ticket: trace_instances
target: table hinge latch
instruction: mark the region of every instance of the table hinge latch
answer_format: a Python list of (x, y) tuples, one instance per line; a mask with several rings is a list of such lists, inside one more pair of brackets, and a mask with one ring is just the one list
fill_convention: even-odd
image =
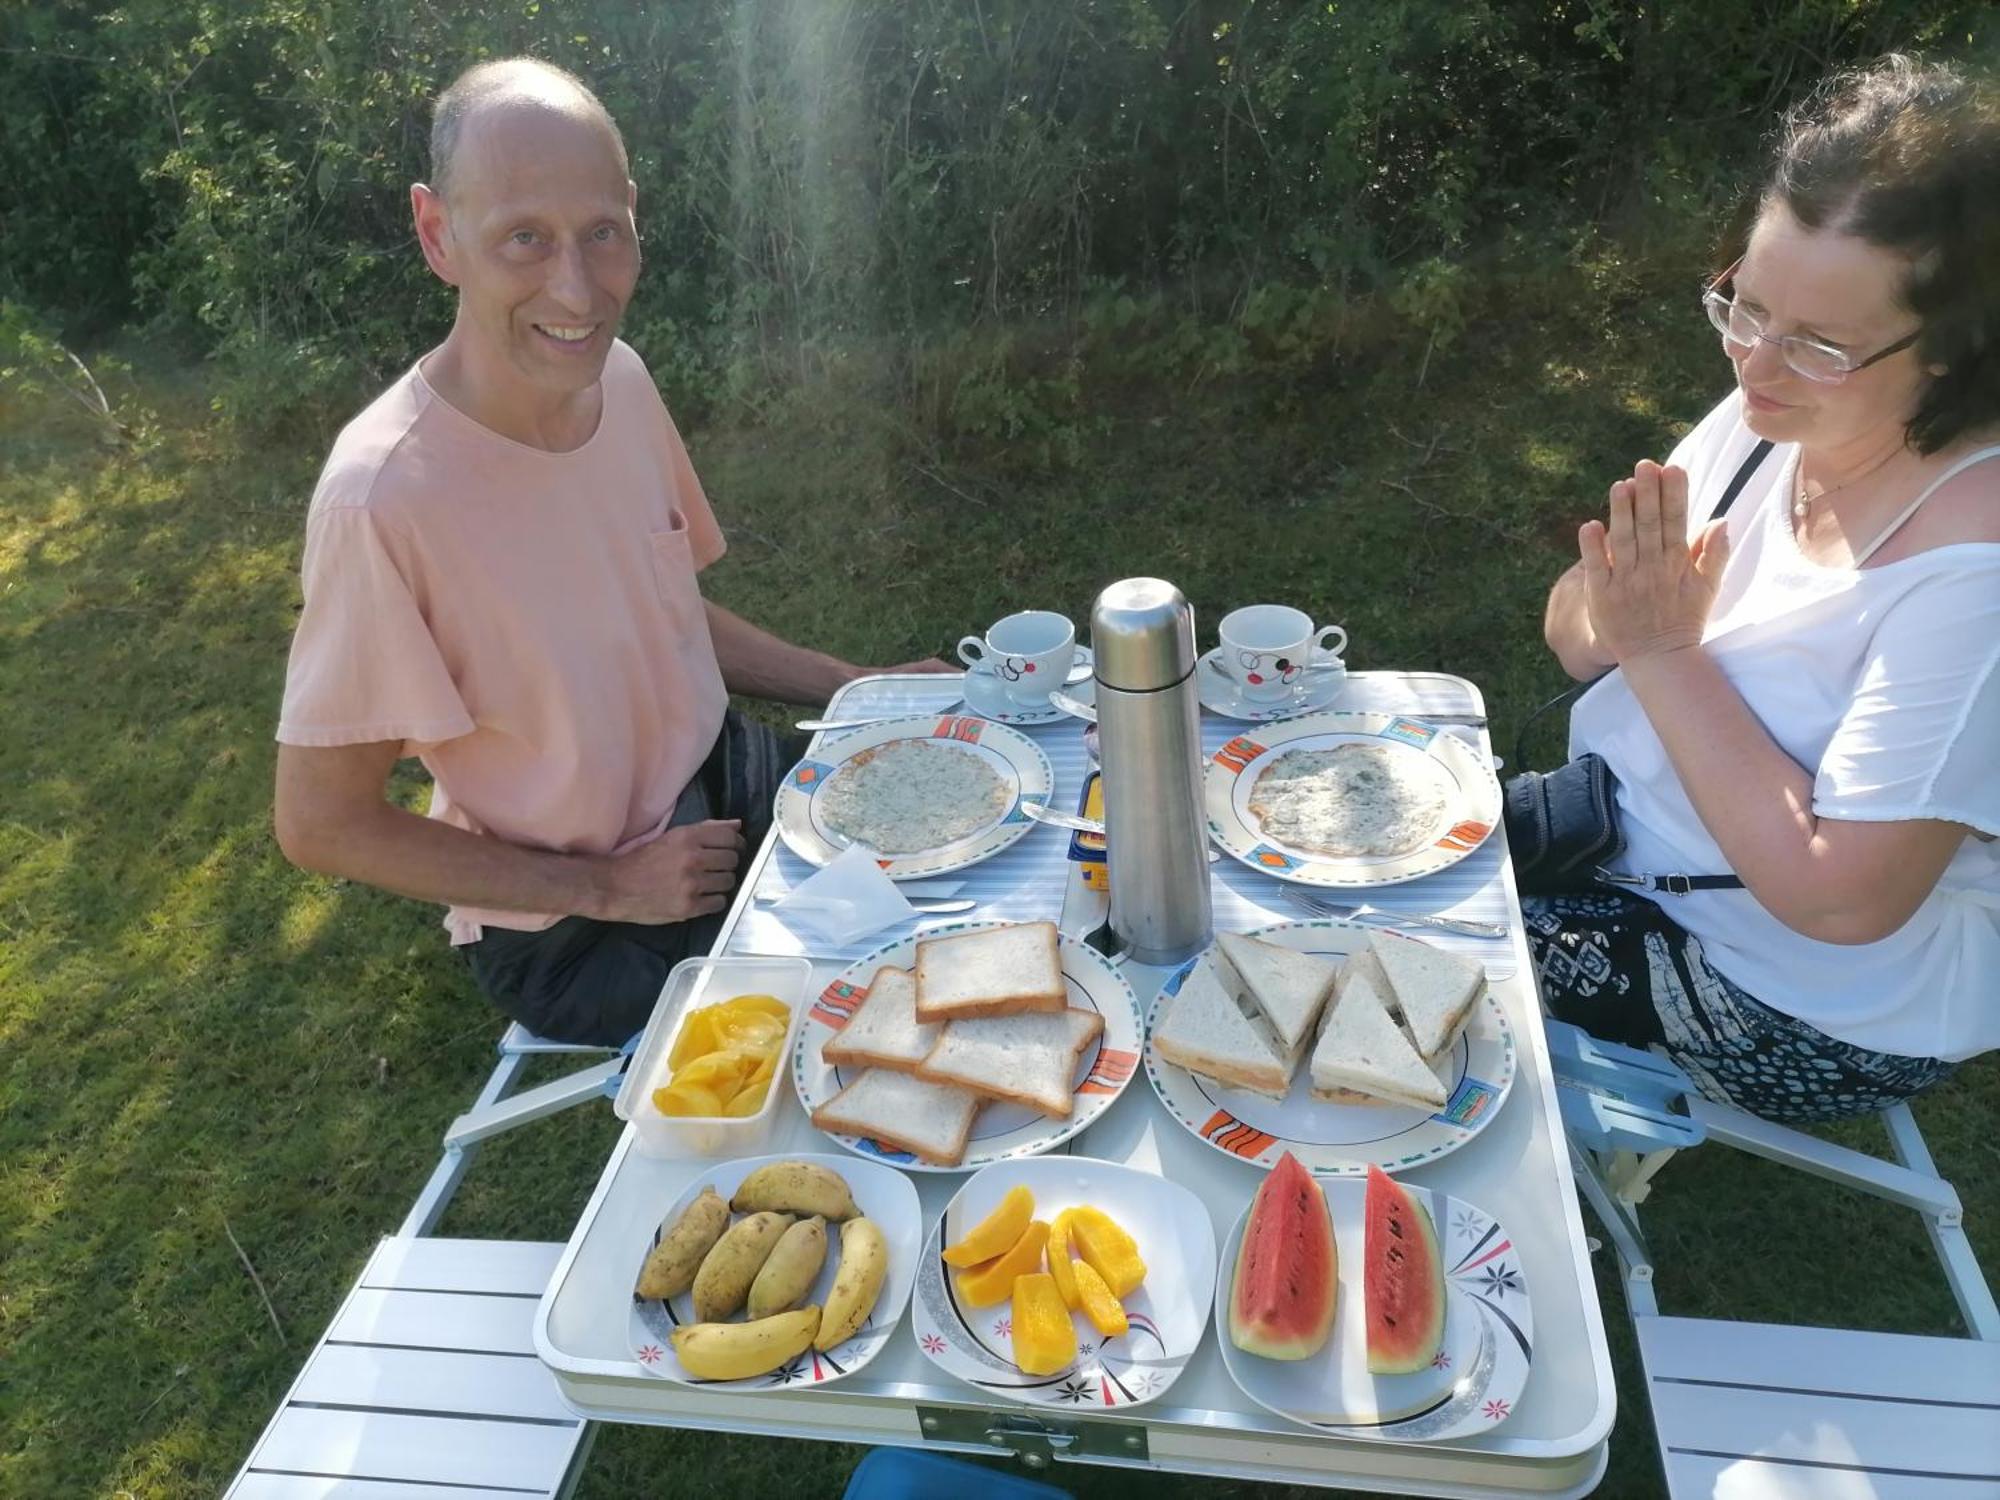
[(1149, 1462), (1146, 1428), (1137, 1423), (1065, 1420), (960, 1408), (919, 1406), (917, 1410), (924, 1439), (942, 1444), (976, 1445), (1014, 1454), (1029, 1468), (1042, 1469), (1058, 1458), (1120, 1459), (1137, 1462)]

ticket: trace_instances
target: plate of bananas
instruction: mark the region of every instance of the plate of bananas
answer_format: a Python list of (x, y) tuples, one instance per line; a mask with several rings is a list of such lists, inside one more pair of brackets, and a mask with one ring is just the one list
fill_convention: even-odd
[(917, 1192), (901, 1170), (843, 1155), (796, 1155), (752, 1158), (718, 1164), (692, 1181), (655, 1229), (634, 1283), (627, 1334), (634, 1361), (648, 1374), (691, 1386), (754, 1389), (812, 1387), (844, 1378), (865, 1366), (885, 1346), (911, 1295), (924, 1227)]

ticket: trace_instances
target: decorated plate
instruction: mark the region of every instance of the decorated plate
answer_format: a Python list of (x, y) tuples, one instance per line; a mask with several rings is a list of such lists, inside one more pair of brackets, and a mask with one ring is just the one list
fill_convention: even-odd
[[(1328, 712), (1248, 730), (1222, 745), (1204, 768), (1204, 797), (1209, 835), (1226, 852), (1248, 866), (1283, 880), (1319, 887), (1365, 888), (1394, 884), (1431, 874), (1463, 860), (1489, 836), (1500, 817), (1502, 791), (1489, 763), (1466, 740), (1417, 719), (1376, 712)], [(1377, 747), (1393, 758), (1397, 771), (1436, 796), (1435, 812), (1417, 832), (1415, 845), (1395, 854), (1336, 856), (1286, 845), (1265, 832), (1262, 819), (1251, 808), (1261, 777), (1287, 753), (1357, 746)]]
[[(744, 1159), (716, 1165), (691, 1180), (641, 1246), (635, 1246), (627, 1286), (635, 1285), (647, 1254), (706, 1186), (728, 1200), (753, 1169), (773, 1161), (804, 1161), (825, 1166), (842, 1175), (863, 1215), (878, 1224), (888, 1245), (888, 1265), (881, 1291), (860, 1332), (824, 1353), (811, 1349), (768, 1374), (730, 1381), (703, 1380), (686, 1373), (675, 1356), (671, 1335), (676, 1328), (696, 1322), (690, 1294), (663, 1300), (629, 1295), (628, 1344), (639, 1368), (651, 1375), (680, 1384), (724, 1391), (817, 1387), (853, 1374), (880, 1353), (899, 1321), (916, 1277), (923, 1234), (922, 1211), (913, 1183), (891, 1167), (832, 1154), (797, 1153)], [(829, 1223), (827, 1259), (806, 1302), (824, 1307), (841, 1258), (839, 1227)], [(744, 1216), (731, 1213), (732, 1225)]]
[(819, 867), (831, 862), (853, 841), (829, 825), (827, 797), (843, 776), (890, 747), (910, 742), (926, 742), (975, 759), (997, 775), (1002, 793), (974, 826), (933, 847), (879, 858), (882, 869), (894, 880), (913, 879), (961, 870), (1011, 846), (1035, 826), (1020, 809), (1023, 798), (1046, 803), (1054, 791), (1054, 775), (1045, 753), (1031, 740), (1012, 728), (978, 717), (954, 715), (915, 715), (872, 724), (823, 745), (788, 773), (775, 799), (774, 820), (782, 839), (795, 854)]
[[(1143, 1404), (1165, 1393), (1193, 1357), (1204, 1334), (1216, 1283), (1217, 1264), (1211, 1216), (1191, 1191), (1152, 1173), (1089, 1158), (1060, 1156), (1003, 1163), (980, 1171), (963, 1186), (928, 1234), (919, 1268), (912, 1323), (919, 1347), (931, 1362), (984, 1393), (1032, 1405), (1119, 1409)], [(1133, 1237), (1147, 1269), (1145, 1281), (1122, 1301), (1129, 1324), (1127, 1333), (1104, 1339), (1082, 1313), (1073, 1314), (1079, 1357), (1068, 1369), (1049, 1376), (1026, 1375), (1012, 1360), (1010, 1300), (978, 1309), (965, 1303), (939, 1251), (981, 1220), (1018, 1183), (1034, 1192), (1034, 1216), (1047, 1222), (1064, 1209), (1087, 1204), (1103, 1210)]]
[[(1128, 982), (1100, 953), (1065, 934), (1059, 934), (1059, 951), (1071, 1008), (1095, 1010), (1105, 1018), (1101, 1035), (1080, 1056), (1073, 1077), (1072, 1112), (1067, 1119), (1055, 1119), (1015, 1103), (995, 1100), (983, 1105), (973, 1121), (963, 1161), (953, 1168), (936, 1167), (892, 1146), (859, 1137), (828, 1133), (829, 1139), (861, 1155), (889, 1162), (909, 1172), (971, 1171), (995, 1162), (1046, 1152), (1082, 1131), (1116, 1100), (1137, 1069), (1142, 1035), (1138, 1001)], [(884, 966), (913, 967), (917, 941), (1003, 923), (971, 922), (937, 927), (890, 944), (849, 966), (827, 986), (806, 1014), (793, 1053), (793, 1081), (808, 1116), (865, 1070), (828, 1064), (820, 1051), (859, 1005), (877, 969)]]
[[(1392, 1173), (1441, 1157), (1465, 1144), (1497, 1116), (1514, 1080), (1517, 1062), (1512, 1030), (1490, 989), (1475, 1004), (1471, 1020), (1437, 1066), (1449, 1102), (1437, 1113), (1399, 1104), (1360, 1105), (1328, 1103), (1311, 1097), (1309, 1058), (1302, 1060), (1284, 1100), (1226, 1086), (1161, 1059), (1149, 1039), (1198, 960), (1189, 960), (1166, 979), (1148, 1011), (1145, 1069), (1158, 1098), (1177, 1122), (1216, 1150), (1260, 1167), (1270, 1167), (1287, 1151), (1320, 1176), (1361, 1176), (1372, 1163)], [(1281, 923), (1250, 934), (1289, 948), (1338, 961), (1373, 932), (1393, 941), (1421, 942), (1416, 938), (1339, 921)]]
[[(1435, 1189), (1404, 1184), (1430, 1211), (1445, 1267), (1446, 1319), (1443, 1346), (1430, 1368), (1408, 1375), (1374, 1376), (1367, 1369), (1363, 1291), (1365, 1181), (1321, 1181), (1335, 1235), (1340, 1284), (1333, 1329), (1326, 1345), (1310, 1359), (1284, 1362), (1247, 1354), (1236, 1347), (1228, 1334), (1230, 1285), (1250, 1210), (1247, 1206), (1227, 1239), (1216, 1296), (1218, 1342), (1226, 1368), (1247, 1397), (1278, 1415), (1333, 1435), (1391, 1441), (1440, 1441), (1490, 1433), (1512, 1413), (1528, 1380), (1533, 1350), (1533, 1319), (1520, 1257), (1504, 1227), (1480, 1208)], [(928, 1247), (921, 1277), (927, 1279), (934, 1254)]]

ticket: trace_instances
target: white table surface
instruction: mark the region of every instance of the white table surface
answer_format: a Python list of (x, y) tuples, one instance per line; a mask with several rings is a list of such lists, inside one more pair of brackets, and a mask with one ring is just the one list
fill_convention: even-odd
[[(1194, 1360), (1166, 1395), (1123, 1418), (1115, 1411), (1079, 1412), (1079, 1421), (1143, 1424), (1147, 1466), (1175, 1471), (1419, 1494), (1588, 1493), (1602, 1473), (1616, 1404), (1609, 1359), (1501, 832), (1452, 870), (1364, 895), (1374, 905), (1508, 921), (1507, 941), (1441, 939), (1488, 964), (1489, 981), (1519, 1040), (1520, 1073), (1498, 1117), (1466, 1146), (1407, 1175), (1484, 1207), (1502, 1221), (1517, 1245), (1536, 1321), (1530, 1380), (1511, 1416), (1489, 1434), (1446, 1443), (1403, 1444), (1328, 1437), (1256, 1408), (1226, 1374), (1212, 1331)], [(629, 1128), (616, 1145), (536, 1313), (536, 1348), (573, 1406), (598, 1419), (864, 1442), (926, 1443), (925, 1424), (947, 1409), (986, 1409), (992, 1416), (1060, 1424), (1068, 1414), (991, 1402), (930, 1364), (905, 1328), (864, 1371), (824, 1388), (712, 1394), (649, 1377), (626, 1352), (629, 1291), (659, 1218), (705, 1163), (652, 1160), (635, 1151)], [(1208, 1204), (1220, 1246), (1262, 1175), (1197, 1140), (1165, 1113), (1140, 1069), (1117, 1102), (1065, 1149), (1158, 1171), (1192, 1188)], [(1065, 831), (1039, 827), (1011, 849), (957, 876), (981, 906), (959, 920), (1061, 918), (1078, 935), (1097, 925), (1103, 901), (1071, 876)], [(814, 992), (893, 932), (842, 948), (801, 941), (772, 914), (751, 906), (752, 893), (782, 891), (812, 871), (773, 838), (758, 855), (716, 948), (725, 953), (802, 953), (814, 961)], [(1336, 708), (1461, 714), (1484, 712), (1476, 687), (1442, 673), (1355, 673)], [(1217, 927), (1240, 930), (1300, 917), (1275, 880), (1226, 860), (1211, 866)], [(958, 696), (956, 678), (874, 678), (850, 685), (829, 712), (936, 711)], [(1024, 729), (1045, 748), (1056, 771), (1056, 806), (1074, 805), (1085, 764), (1080, 723)], [(764, 1153), (830, 1149), (789, 1093)], [(913, 1173), (926, 1214), (940, 1214), (964, 1174)], [(1169, 970), (1123, 965), (1144, 1008)], [(1203, 714), (1206, 751), (1246, 727)], [(1484, 730), (1459, 731), (1486, 747)]]

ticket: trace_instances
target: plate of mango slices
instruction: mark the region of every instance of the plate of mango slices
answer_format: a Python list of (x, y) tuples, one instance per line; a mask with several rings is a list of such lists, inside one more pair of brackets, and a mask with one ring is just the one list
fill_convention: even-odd
[(1141, 1405), (1165, 1393), (1193, 1357), (1205, 1332), (1214, 1293), (1217, 1255), (1210, 1215), (1194, 1193), (1151, 1172), (1088, 1158), (1052, 1155), (997, 1162), (971, 1176), (932, 1227), (918, 1262), (912, 1321), (919, 1348), (935, 1365), (983, 1392), (1031, 1405), (1110, 1409)]
[(627, 1335), (633, 1358), (646, 1373), (683, 1384), (742, 1389), (818, 1386), (852, 1374), (869, 1363), (887, 1342), (911, 1293), (923, 1220), (919, 1200), (908, 1178), (892, 1167), (840, 1155), (759, 1157), (717, 1165), (694, 1179), (655, 1229), (634, 1279)]

